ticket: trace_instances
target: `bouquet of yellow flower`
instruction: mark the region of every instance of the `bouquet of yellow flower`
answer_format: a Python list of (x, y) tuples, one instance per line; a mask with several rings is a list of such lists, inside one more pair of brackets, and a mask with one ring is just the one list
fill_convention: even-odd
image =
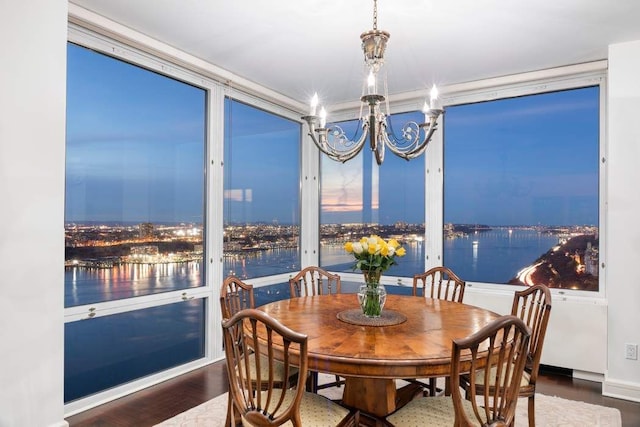
[(353, 267), (354, 270), (359, 269), (363, 272), (366, 284), (362, 286), (358, 292), (358, 299), (364, 315), (368, 317), (380, 317), (386, 298), (386, 290), (380, 284), (380, 278), (381, 274), (393, 265), (396, 264), (395, 257), (401, 257), (405, 255), (405, 251), (395, 239), (385, 240), (376, 235), (372, 235), (369, 237), (363, 237), (360, 241), (354, 242), (347, 242), (344, 247), (347, 252), (353, 254), (357, 261)]
[(364, 273), (367, 284), (377, 285), (379, 283), (380, 275), (390, 267), (396, 264), (395, 257), (403, 257), (407, 251), (394, 239), (385, 240), (376, 235), (372, 235), (369, 237), (364, 237), (356, 242), (347, 242), (344, 247), (348, 253), (352, 253), (357, 260), (353, 268), (354, 270), (359, 269)]

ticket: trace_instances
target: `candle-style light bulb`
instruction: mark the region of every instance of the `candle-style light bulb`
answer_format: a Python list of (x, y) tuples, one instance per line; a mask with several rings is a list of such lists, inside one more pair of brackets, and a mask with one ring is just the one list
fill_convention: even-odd
[(319, 101), (318, 98), (317, 91), (313, 96), (311, 100), (310, 107), (310, 115), (313, 116), (316, 114), (316, 109)]
[(368, 90), (369, 94), (371, 94), (376, 91), (375, 90), (376, 81), (375, 76), (372, 70), (370, 70), (370, 72), (367, 78), (367, 82)]
[(320, 128), (325, 128), (326, 124), (326, 119), (327, 113), (324, 107), (322, 107), (320, 111), (319, 118), (320, 116)]
[(425, 117), (425, 122), (426, 124), (429, 120), (429, 118), (428, 114), (430, 109), (429, 105), (425, 99), (425, 101), (422, 110), (423, 113)]
[(430, 104), (432, 108), (436, 109), (436, 104), (438, 97), (438, 91), (435, 85), (436, 84), (434, 84), (430, 92)]

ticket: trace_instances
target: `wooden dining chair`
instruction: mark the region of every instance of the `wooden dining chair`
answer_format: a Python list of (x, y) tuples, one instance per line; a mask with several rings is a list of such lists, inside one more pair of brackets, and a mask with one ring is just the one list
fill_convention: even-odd
[[(303, 426), (336, 426), (359, 425), (359, 412), (350, 411), (325, 397), (304, 391), (305, 378), (308, 367), (307, 357), (308, 351), (306, 335), (298, 333), (286, 327), (262, 311), (253, 309), (246, 309), (238, 312), (228, 319), (222, 321), (230, 399), (235, 410), (231, 412), (230, 425), (236, 425), (240, 422), (254, 426), (277, 426), (289, 421), (294, 427)], [(285, 374), (289, 375), (296, 365), (299, 373), (297, 382), (293, 388), (279, 388), (274, 380), (276, 372), (283, 367)], [(259, 333), (263, 333), (263, 339), (259, 338)], [(275, 358), (277, 353), (279, 361)]]
[(220, 300), (222, 319), (229, 318), (234, 314), (243, 309), (251, 308), (255, 308), (253, 285), (245, 283), (235, 276), (228, 276), (223, 282), (220, 292)]
[(431, 298), (456, 302), (462, 302), (465, 288), (466, 282), (458, 277), (451, 269), (443, 266), (437, 266), (423, 273), (414, 275), (413, 280), (413, 295), (417, 297), (422, 289), (422, 296)]
[[(303, 296), (334, 294), (341, 293), (341, 279), (339, 275), (330, 273), (320, 267), (314, 266), (310, 266), (303, 269), (289, 280), (290, 292), (291, 298)], [(334, 387), (339, 387), (345, 383), (345, 380), (340, 378), (339, 376), (335, 376), (335, 380), (318, 384), (318, 371), (310, 371), (309, 378), (309, 383), (307, 389), (315, 393), (319, 390)]]
[(341, 279), (339, 275), (330, 273), (319, 267), (315, 266), (310, 266), (303, 269), (293, 277), (289, 279), (290, 293), (292, 298), (303, 296), (320, 295), (341, 293)]
[[(444, 300), (462, 303), (466, 284), (466, 282), (458, 277), (451, 269), (443, 266), (437, 266), (423, 273), (414, 275), (413, 280), (413, 296), (418, 296), (429, 297), (435, 299)], [(406, 379), (406, 381), (423, 386), (424, 390), (428, 390), (429, 395), (433, 396), (442, 390), (437, 388), (437, 378), (429, 378), (427, 383), (417, 379)], [(445, 387), (447, 393), (450, 386), (448, 378), (444, 380), (448, 383)]]
[[(538, 284), (521, 291), (515, 292), (511, 310), (511, 314), (520, 318), (532, 330), (527, 355), (527, 359), (519, 390), (519, 397), (528, 397), (528, 418), (530, 427), (535, 427), (535, 392), (538, 375), (543, 344), (551, 309), (551, 293), (547, 286)], [(460, 385), (466, 390), (471, 389), (471, 375), (462, 375), (460, 379)], [(483, 377), (481, 376), (475, 379), (475, 387), (482, 392), (483, 388)]]
[[(220, 292), (220, 302), (222, 319), (229, 319), (235, 314), (242, 310), (255, 308), (253, 285), (245, 283), (235, 276), (228, 276), (223, 282)], [(294, 386), (298, 380), (299, 373), (297, 368), (292, 368), (286, 373), (284, 366), (276, 364), (276, 369), (274, 369), (274, 384), (281, 388), (285, 388)], [(231, 401), (229, 400), (226, 425), (229, 425), (231, 414)], [(267, 366), (266, 358), (261, 357), (262, 362), (261, 366)], [(253, 359), (249, 362), (253, 364)]]
[[(453, 387), (450, 396), (424, 397), (416, 398), (386, 418), (388, 424), (395, 426), (510, 426), (514, 423), (519, 386), (527, 359), (528, 345), (531, 333), (530, 329), (519, 317), (508, 315), (496, 319), (469, 337), (453, 340), (451, 379), (457, 379), (462, 372), (469, 372), (473, 380), (470, 389), (469, 400), (465, 399), (459, 387)], [(492, 393), (481, 392), (475, 386), (475, 379), (480, 374), (484, 383), (492, 386)]]

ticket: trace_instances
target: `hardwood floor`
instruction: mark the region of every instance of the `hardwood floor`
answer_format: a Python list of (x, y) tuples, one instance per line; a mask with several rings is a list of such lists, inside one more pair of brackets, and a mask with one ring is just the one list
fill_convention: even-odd
[[(71, 427), (143, 427), (152, 426), (219, 395), (227, 391), (228, 386), (224, 360), (133, 394), (70, 417), (66, 419)], [(540, 393), (619, 409), (622, 415), (622, 427), (640, 427), (640, 403), (601, 396), (601, 383), (575, 379), (561, 372), (544, 369), (540, 376), (536, 391)]]

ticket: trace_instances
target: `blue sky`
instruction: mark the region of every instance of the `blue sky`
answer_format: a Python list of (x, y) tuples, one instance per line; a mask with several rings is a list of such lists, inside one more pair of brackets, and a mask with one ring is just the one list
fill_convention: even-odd
[[(202, 222), (204, 207), (205, 129), (206, 91), (70, 44), (68, 50), (66, 221)], [(546, 224), (551, 225), (598, 224), (598, 88), (589, 88), (447, 108), (444, 118), (445, 160), (445, 222), (494, 225)], [(234, 101), (227, 101), (225, 139), (233, 142), (225, 151), (226, 220), (233, 222), (276, 222), (284, 224), (299, 222), (299, 137), (304, 130), (298, 123)], [(372, 221), (389, 224), (399, 221), (415, 223), (424, 219), (424, 157), (407, 162), (388, 152), (382, 166), (372, 165), (371, 155), (365, 147), (365, 153), (343, 165), (323, 158), (323, 211), (321, 215), (323, 223)], [(418, 111), (393, 119), (396, 132), (406, 120), (421, 120), (422, 114)], [(365, 182), (374, 182), (363, 201), (362, 189)]]
[(299, 196), (300, 180), (300, 153), (299, 144), (301, 133), (301, 127), (297, 122), (271, 114), (238, 101), (227, 99), (225, 103), (225, 188), (227, 192), (225, 199), (224, 222), (237, 223), (247, 223), (260, 222), (284, 224), (299, 224), (300, 220)]
[(445, 222), (480, 223), (492, 225), (517, 225), (526, 224), (571, 225), (598, 224), (598, 87), (593, 87), (536, 96), (529, 96), (448, 108), (445, 115)]
[(66, 183), (66, 221), (202, 222), (203, 215), (205, 110), (206, 91), (92, 52), (69, 43), (68, 52)]

